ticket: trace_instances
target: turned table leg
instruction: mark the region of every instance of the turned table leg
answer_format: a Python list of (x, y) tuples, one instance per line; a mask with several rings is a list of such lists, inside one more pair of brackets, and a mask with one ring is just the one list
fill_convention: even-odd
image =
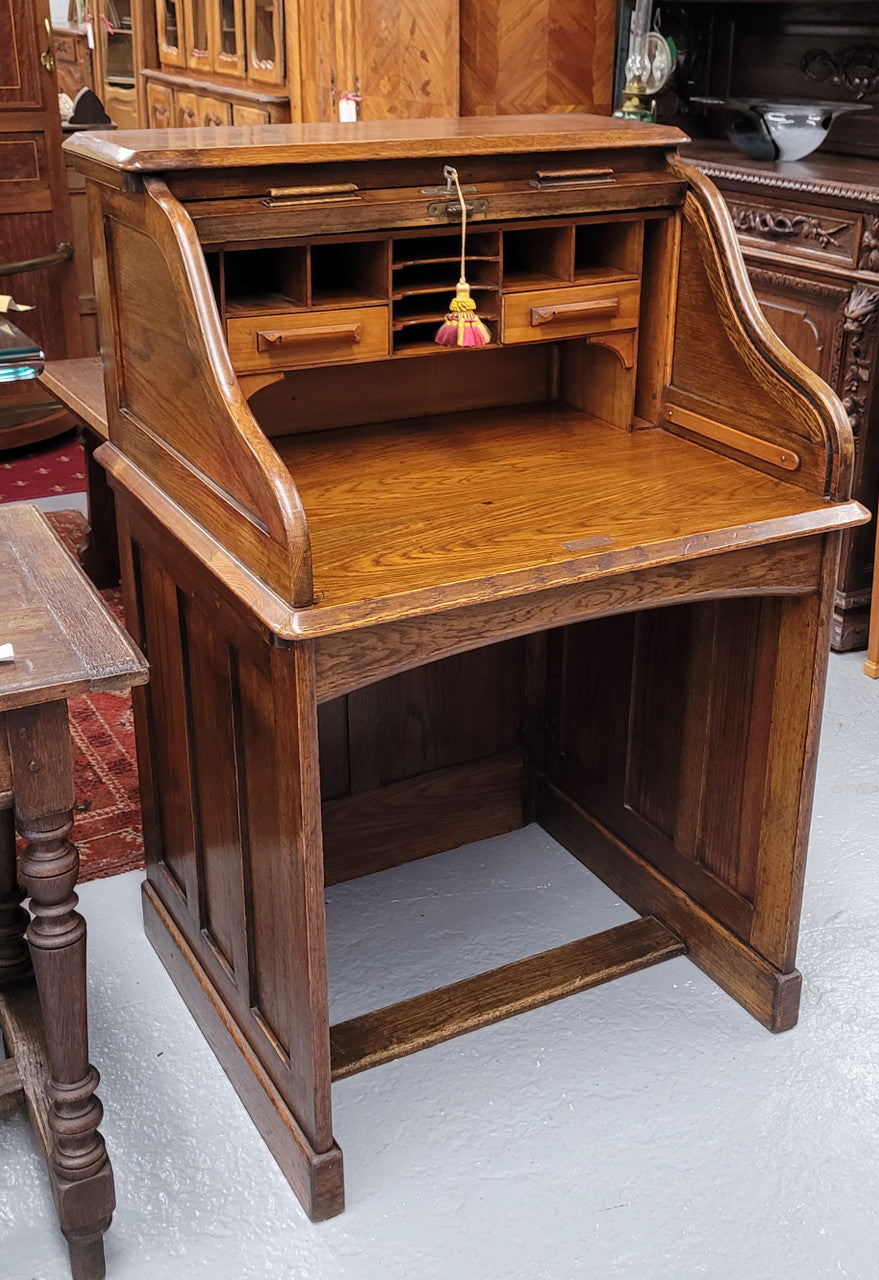
[(30, 898), (31, 923), (26, 933), (39, 995), (49, 1059), (47, 1160), (61, 1228), (68, 1242), (73, 1280), (100, 1280), (104, 1275), (103, 1235), (109, 1225), (115, 1204), (112, 1172), (99, 1125), (103, 1111), (95, 1090), (100, 1076), (88, 1061), (86, 986), (86, 925), (75, 909), (78, 901), (74, 891), (78, 870), (78, 852), (69, 839), (74, 798), (73, 773), (66, 703), (61, 701), (6, 712), (16, 824), (27, 844), (21, 863), (21, 880)]
[(13, 812), (11, 808), (0, 809), (0, 987), (30, 973), (31, 968), (28, 949), (25, 943), (25, 932), (29, 917), (20, 904), (25, 894), (18, 885)]

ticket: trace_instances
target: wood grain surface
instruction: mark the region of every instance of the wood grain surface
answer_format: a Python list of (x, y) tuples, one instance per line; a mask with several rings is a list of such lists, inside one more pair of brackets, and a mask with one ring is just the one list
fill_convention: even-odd
[(74, 359), (47, 361), (39, 378), (40, 383), (61, 401), (66, 407), (91, 428), (93, 432), (104, 440), (108, 439), (107, 409), (101, 361), (99, 355)]
[(302, 499), (311, 535), (317, 608), (326, 624), (332, 609), (357, 620), (382, 621), (430, 603), (457, 605), (521, 589), (526, 581), (542, 587), (799, 534), (867, 517), (856, 504), (828, 505), (789, 485), (660, 431), (623, 433), (597, 419), (562, 406), (538, 405), (489, 410), (369, 427), (275, 439), (275, 448), (290, 470)]
[(23, 504), (9, 504), (0, 508), (0, 642), (14, 644), (15, 662), (0, 665), (0, 710), (70, 697), (88, 691), (125, 688), (147, 681), (147, 667), (134, 645), (118, 627), (106, 605), (63, 548), (36, 507)]
[(333, 1079), (339, 1079), (515, 1015), (685, 953), (686, 946), (657, 920), (648, 916), (597, 934), (342, 1023), (331, 1027)]
[(528, 153), (540, 149), (563, 151), (612, 147), (674, 147), (687, 139), (679, 130), (659, 125), (651, 126), (605, 117), (574, 114), (565, 116), (535, 115), (360, 122), (356, 124), (328, 123), (192, 130), (175, 129), (128, 133), (121, 131), (105, 139), (97, 134), (81, 133), (66, 142), (64, 147), (77, 157), (124, 172), (151, 172), (266, 164), (297, 164), (404, 158), (412, 156), (482, 155)]

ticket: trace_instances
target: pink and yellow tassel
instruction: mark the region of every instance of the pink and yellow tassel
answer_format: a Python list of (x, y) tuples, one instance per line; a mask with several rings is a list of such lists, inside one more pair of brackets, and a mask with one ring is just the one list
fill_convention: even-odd
[(476, 304), (470, 294), (470, 288), (463, 276), (456, 287), (456, 294), (450, 305), (449, 311), (435, 338), (436, 343), (444, 346), (479, 347), (488, 344), (491, 340), (490, 330), (476, 315)]
[(436, 344), (452, 347), (473, 348), (484, 346), (491, 342), (491, 334), (488, 328), (476, 315), (476, 304), (471, 295), (465, 272), (467, 211), (457, 171), (449, 165), (444, 171), (446, 178), (454, 181), (461, 210), (461, 272), (454, 297), (450, 304), (449, 310), (435, 337)]

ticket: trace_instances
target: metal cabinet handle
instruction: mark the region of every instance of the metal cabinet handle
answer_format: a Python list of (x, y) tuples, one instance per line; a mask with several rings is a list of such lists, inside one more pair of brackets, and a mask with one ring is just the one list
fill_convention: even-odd
[(0, 264), (0, 277), (8, 276), (25, 273), (69, 261), (73, 257), (74, 245), (65, 242), (58, 245), (55, 253), (43, 257), (25, 260), (9, 264)]
[(362, 335), (362, 324), (342, 324), (316, 327), (284, 330), (263, 330), (257, 332), (257, 350), (261, 352), (273, 352), (305, 343), (336, 342), (360, 343)]
[(530, 313), (530, 325), (535, 326), (585, 317), (613, 317), (618, 313), (621, 299), (614, 297), (608, 299), (562, 304), (554, 304), (538, 307), (532, 307)]
[(49, 73), (54, 72), (56, 65), (55, 58), (52, 47), (52, 34), (50, 20), (44, 18), (44, 23), (48, 42), (46, 48), (40, 56), (40, 61), (44, 69)]

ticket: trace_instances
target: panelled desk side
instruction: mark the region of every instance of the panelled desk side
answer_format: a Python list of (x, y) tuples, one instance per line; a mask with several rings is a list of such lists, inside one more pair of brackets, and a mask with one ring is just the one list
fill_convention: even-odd
[[(331, 1080), (685, 951), (770, 1029), (794, 1025), (801, 990), (795, 950), (839, 535), (867, 515), (850, 497), (852, 434), (839, 401), (773, 335), (753, 299), (727, 213), (710, 183), (677, 160), (677, 131), (577, 116), (350, 126), (83, 137), (69, 144), (89, 184), (110, 438), (98, 453), (116, 489), (126, 612), (152, 663), (152, 683), (135, 701), (148, 863), (145, 912), (148, 933), (310, 1216), (329, 1217), (343, 1207), (342, 1163), (331, 1124)], [(631, 925), (329, 1028), (323, 886), (519, 827), (537, 820), (643, 916)], [(492, 340), (482, 351), (438, 350), (431, 341), (457, 276), (458, 225), (442, 187), (442, 164), (455, 164), (472, 200), (466, 268)]]

